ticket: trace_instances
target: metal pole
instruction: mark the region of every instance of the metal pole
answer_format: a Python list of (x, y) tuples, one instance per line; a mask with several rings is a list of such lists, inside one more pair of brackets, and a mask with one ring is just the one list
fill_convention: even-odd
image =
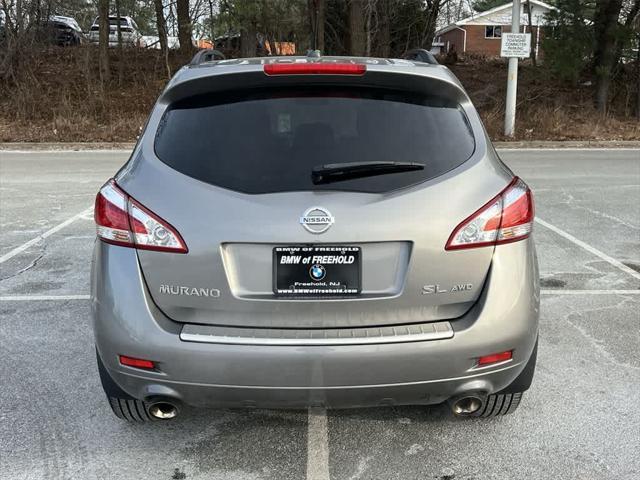
[[(506, 136), (513, 137), (515, 130), (516, 102), (517, 96), (518, 58), (509, 58), (508, 63), (508, 75), (504, 132)], [(511, 33), (519, 33), (520, 27), (520, 0), (513, 0)]]

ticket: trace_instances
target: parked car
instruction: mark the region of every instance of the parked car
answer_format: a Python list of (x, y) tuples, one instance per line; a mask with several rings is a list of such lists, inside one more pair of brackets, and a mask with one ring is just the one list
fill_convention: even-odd
[(61, 16), (52, 16), (47, 20), (42, 21), (38, 26), (37, 31), (38, 38), (45, 42), (61, 46), (66, 46), (79, 45), (86, 42), (86, 37), (75, 19), (71, 17)]
[[(117, 26), (119, 20), (123, 46), (139, 46), (141, 35), (138, 27), (134, 20), (128, 16), (124, 16), (118, 17), (110, 15), (109, 20), (110, 27), (109, 32), (109, 46), (114, 47), (118, 46), (118, 41)], [(89, 36), (89, 40), (93, 43), (99, 43), (99, 32), (100, 28), (99, 23), (99, 17), (97, 17), (90, 29)]]
[(425, 54), (428, 62), (350, 57), (281, 57), (215, 61), (199, 53), (189, 66), (178, 71), (153, 107), (148, 123), (127, 164), (99, 190), (94, 208), (98, 235), (92, 265), (92, 313), (100, 379), (115, 415), (130, 421), (175, 418), (183, 405), (223, 407), (352, 407), (449, 402), (454, 415), (495, 416), (514, 412), (531, 383), (536, 361), (539, 306), (539, 276), (532, 231), (535, 208), (529, 187), (500, 161), (466, 92), (452, 73)]

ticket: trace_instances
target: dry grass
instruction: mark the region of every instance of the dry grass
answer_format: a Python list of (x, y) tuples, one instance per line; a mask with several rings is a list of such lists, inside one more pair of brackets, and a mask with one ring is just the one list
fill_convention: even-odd
[(111, 71), (112, 79), (108, 86), (101, 82), (97, 64), (97, 51), (94, 47), (72, 48), (59, 48), (53, 47), (44, 52), (26, 52), (22, 55), (17, 77), (21, 81), (0, 83), (0, 141), (50, 142), (61, 141), (133, 141), (144, 123), (152, 105), (166, 83), (166, 72), (159, 52), (128, 48), (124, 53), (125, 57), (121, 66), (115, 50), (111, 52)]
[[(112, 80), (107, 87), (100, 80), (97, 65), (97, 50), (91, 47), (73, 48), (53, 48), (45, 51), (21, 52), (20, 63), (16, 68), (17, 83), (0, 79), (0, 142), (121, 142), (134, 141), (144, 123), (152, 105), (166, 83), (166, 72), (159, 52), (136, 49), (125, 50), (121, 72), (116, 50), (112, 52)], [(632, 110), (629, 105), (634, 93), (628, 86), (618, 87), (614, 93), (614, 110), (605, 118), (593, 109), (591, 88), (586, 85), (574, 87), (559, 84), (548, 77), (544, 69), (525, 65), (520, 70), (519, 99), (516, 140), (640, 140), (640, 122), (628, 116)], [(474, 59), (450, 67), (465, 86), (479, 111), (492, 138), (502, 140), (506, 78), (505, 62)], [(180, 66), (180, 59), (171, 57), (174, 70)]]
[[(596, 111), (593, 102), (592, 88), (586, 78), (580, 85), (572, 86), (560, 83), (553, 79), (545, 69), (524, 63), (519, 70), (516, 140), (640, 140), (640, 123), (632, 115), (632, 104), (635, 92), (631, 87), (631, 80), (621, 82), (613, 89), (611, 111), (605, 116)], [(462, 82), (477, 108), (492, 139), (504, 141), (503, 128), (507, 74), (506, 61), (473, 59), (450, 67)]]

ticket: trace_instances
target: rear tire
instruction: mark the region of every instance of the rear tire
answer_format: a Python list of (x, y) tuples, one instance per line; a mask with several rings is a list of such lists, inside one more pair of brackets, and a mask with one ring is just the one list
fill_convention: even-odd
[(501, 416), (513, 413), (518, 407), (521, 401), (523, 395), (523, 391), (518, 393), (496, 394), (489, 395), (481, 408), (476, 412), (475, 416), (480, 417), (492, 417)]
[(96, 354), (99, 374), (102, 386), (112, 410), (117, 417), (128, 422), (135, 423), (142, 423), (156, 420), (148, 414), (148, 409), (149, 405), (147, 403), (132, 397), (119, 387), (111, 377), (105, 367), (96, 349)]
[(107, 397), (113, 413), (119, 418), (128, 422), (135, 423), (140, 423), (149, 422), (155, 420), (149, 414), (147, 410), (148, 406), (146, 403), (139, 400), (118, 398), (114, 397)]

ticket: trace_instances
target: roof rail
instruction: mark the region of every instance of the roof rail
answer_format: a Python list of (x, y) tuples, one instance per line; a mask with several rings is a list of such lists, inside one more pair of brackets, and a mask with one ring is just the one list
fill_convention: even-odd
[(213, 49), (202, 49), (197, 52), (192, 59), (188, 65), (193, 66), (206, 62), (217, 60), (223, 60), (226, 58), (220, 51)]
[(403, 58), (407, 60), (411, 60), (437, 65), (439, 64), (434, 55), (430, 52), (424, 49), (416, 48), (406, 52)]

